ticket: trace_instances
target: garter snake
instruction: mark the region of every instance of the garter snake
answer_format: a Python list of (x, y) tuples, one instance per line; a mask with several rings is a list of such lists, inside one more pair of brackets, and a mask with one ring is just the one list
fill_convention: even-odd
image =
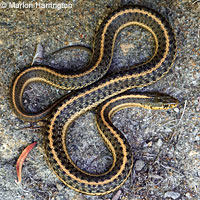
[[(129, 176), (133, 163), (133, 159), (129, 145), (125, 138), (111, 123), (111, 117), (117, 110), (132, 106), (137, 106), (152, 109), (167, 109), (177, 105), (177, 101), (168, 96), (163, 96), (152, 94), (140, 94), (128, 93), (121, 95), (124, 92), (133, 88), (143, 87), (152, 84), (160, 79), (168, 73), (174, 61), (176, 52), (176, 44), (175, 35), (169, 23), (162, 15), (151, 9), (143, 6), (136, 5), (134, 6), (127, 6), (117, 10), (103, 20), (95, 36), (91, 61), (85, 69), (75, 73), (64, 73), (46, 66), (31, 66), (20, 73), (15, 79), (12, 86), (11, 95), (11, 100), (15, 113), (22, 119), (26, 121), (36, 121), (48, 116), (48, 120), (44, 135), (44, 145), (47, 162), (61, 181), (74, 190), (91, 195), (103, 195), (112, 192), (121, 186)], [(113, 157), (113, 163), (109, 170), (101, 174), (91, 174), (80, 169), (76, 165), (71, 159), (68, 153), (65, 141), (68, 128), (73, 121), (82, 114), (99, 105), (98, 112), (101, 117), (97, 117), (97, 126), (99, 131), (107, 146), (112, 153)], [(147, 61), (139, 66), (115, 73), (110, 75), (106, 74), (111, 63), (116, 38), (119, 33), (124, 27), (135, 25), (142, 27), (151, 33), (155, 41), (155, 51), (152, 57)], [(24, 109), (22, 98), (25, 87), (32, 82), (44, 82), (59, 88), (70, 90), (75, 90), (74, 92), (61, 98), (61, 99), (45, 110), (38, 113), (30, 113)], [(106, 104), (102, 104), (105, 100)]]

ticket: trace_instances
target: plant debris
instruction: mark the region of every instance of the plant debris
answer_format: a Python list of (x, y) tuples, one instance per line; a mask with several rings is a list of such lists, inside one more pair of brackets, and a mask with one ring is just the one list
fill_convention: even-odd
[(27, 146), (23, 151), (17, 161), (16, 167), (17, 173), (18, 181), (16, 181), (18, 184), (21, 183), (21, 176), (22, 166), (24, 162), (24, 161), (29, 153), (34, 147), (37, 143), (38, 142), (33, 142), (33, 143)]

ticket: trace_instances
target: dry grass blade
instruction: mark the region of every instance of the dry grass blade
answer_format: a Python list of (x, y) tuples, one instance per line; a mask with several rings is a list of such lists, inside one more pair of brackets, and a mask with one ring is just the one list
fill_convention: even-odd
[(17, 161), (16, 167), (18, 180), (17, 183), (19, 184), (21, 181), (21, 176), (22, 166), (24, 161), (29, 153), (34, 147), (37, 143), (38, 142), (33, 142), (33, 143), (27, 146), (23, 151)]

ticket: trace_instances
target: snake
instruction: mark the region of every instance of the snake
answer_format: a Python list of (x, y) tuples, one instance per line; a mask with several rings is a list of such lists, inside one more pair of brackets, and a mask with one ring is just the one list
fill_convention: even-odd
[[(48, 165), (62, 182), (70, 188), (79, 192), (90, 195), (104, 195), (114, 191), (121, 187), (128, 178), (133, 168), (134, 162), (131, 148), (126, 138), (112, 123), (112, 116), (119, 110), (129, 107), (140, 107), (150, 109), (168, 109), (177, 106), (179, 101), (168, 95), (155, 93), (136, 93), (128, 91), (134, 88), (141, 88), (152, 84), (156, 82), (166, 75), (170, 70), (175, 60), (176, 54), (176, 40), (174, 31), (170, 23), (163, 15), (151, 8), (139, 5), (127, 5), (119, 8), (109, 14), (104, 18), (99, 26), (94, 38), (91, 59), (87, 66), (79, 71), (71, 72), (60, 70), (44, 65), (33, 65), (26, 68), (17, 75), (12, 83), (11, 92), (11, 104), (16, 115), (24, 121), (33, 122), (47, 118), (47, 123), (44, 132), (44, 147), (45, 155)], [(66, 144), (67, 131), (70, 125), (81, 115), (95, 107), (97, 111), (96, 121), (98, 130), (102, 138), (113, 157), (113, 161), (110, 167), (102, 173), (97, 174), (87, 172), (78, 167), (70, 157)], [(114, 73), (107, 73), (112, 61), (116, 39), (121, 30), (129, 26), (138, 26), (150, 32), (154, 39), (155, 49), (152, 56), (146, 61), (136, 66), (130, 66), (129, 69), (124, 69)], [(23, 94), (26, 87), (33, 82), (43, 82), (62, 89), (69, 90), (74, 90), (70, 93), (65, 95), (45, 109), (39, 112), (32, 113), (24, 108), (23, 101)]]

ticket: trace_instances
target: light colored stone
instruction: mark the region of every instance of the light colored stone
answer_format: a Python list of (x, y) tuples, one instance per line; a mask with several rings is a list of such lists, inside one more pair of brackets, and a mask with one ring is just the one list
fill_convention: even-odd
[(176, 199), (180, 197), (180, 194), (177, 192), (169, 191), (164, 194), (164, 198), (171, 198), (175, 200)]
[(135, 164), (135, 170), (138, 171), (142, 170), (145, 165), (145, 162), (141, 160), (137, 160)]
[(184, 195), (189, 199), (193, 198), (192, 197), (191, 193), (188, 192)]
[(56, 186), (59, 191), (63, 190), (64, 186), (63, 188), (63, 185), (62, 185), (58, 183), (57, 182)]
[(179, 113), (179, 108), (175, 107), (177, 108), (174, 108), (174, 111), (178, 113)]
[(161, 147), (163, 143), (164, 142), (160, 139), (158, 139), (157, 143), (156, 141), (156, 146)]

